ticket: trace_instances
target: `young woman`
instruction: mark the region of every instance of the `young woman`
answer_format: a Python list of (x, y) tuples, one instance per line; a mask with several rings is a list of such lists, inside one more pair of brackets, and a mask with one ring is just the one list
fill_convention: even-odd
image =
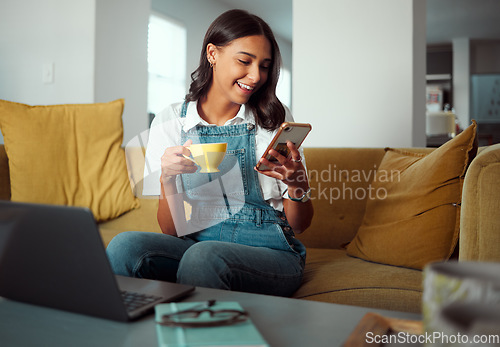
[[(310, 191), (301, 151), (289, 142), (291, 158), (287, 158), (274, 151), (270, 152), (278, 161), (273, 163), (260, 158), (281, 123), (294, 120), (275, 95), (281, 60), (279, 49), (271, 29), (261, 18), (241, 10), (231, 10), (219, 16), (209, 27), (204, 40), (199, 67), (192, 75), (190, 90), (183, 103), (175, 104), (156, 117), (151, 127), (146, 156), (146, 173), (157, 171), (158, 175), (145, 175), (144, 194), (160, 195), (157, 217), (163, 234), (136, 232), (121, 233), (111, 241), (107, 250), (114, 272), (122, 275), (156, 279), (207, 287), (285, 296), (291, 296), (301, 283), (306, 255), (305, 248), (293, 235), (304, 231), (310, 224), (314, 210), (308, 196)], [(214, 143), (227, 142), (227, 153), (218, 174), (199, 173), (195, 164), (183, 156), (190, 156), (189, 146), (193, 143)], [(185, 219), (184, 200), (192, 206), (191, 219)], [(255, 167), (259, 159), (271, 170), (257, 171)]]

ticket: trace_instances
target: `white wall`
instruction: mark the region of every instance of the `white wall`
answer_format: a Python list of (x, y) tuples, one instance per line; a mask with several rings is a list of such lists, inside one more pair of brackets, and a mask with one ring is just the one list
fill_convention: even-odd
[(470, 77), (470, 40), (467, 38), (457, 38), (452, 40), (453, 50), (453, 93), (454, 107), (460, 126), (463, 128), (467, 127), (470, 123)]
[(412, 136), (410, 144), (414, 147), (425, 147), (427, 143), (426, 130), (426, 83), (427, 85), (426, 76), (427, 45), (426, 42), (426, 1), (412, 0), (413, 8), (413, 28), (412, 32), (413, 44), (413, 57), (412, 62), (413, 68), (412, 81), (411, 85), (413, 94), (412, 103)]
[(148, 26), (151, 7), (150, 0), (97, 0), (96, 6), (95, 71), (95, 89), (94, 102), (106, 102), (120, 98), (125, 98), (125, 106), (123, 115), (124, 131), (124, 144), (150, 126), (147, 113), (147, 97), (148, 79), (147, 48)]
[[(94, 94), (94, 84), (93, 77), (94, 69), (95, 1), (81, 0), (66, 1), (62, 0), (1, 0), (0, 5), (0, 62), (0, 99), (30, 104), (83, 103), (93, 102)], [(54, 82), (49, 84), (42, 83), (42, 71), (44, 64), (54, 64)], [(0, 133), (0, 143), (4, 142)]]
[[(418, 5), (418, 0), (340, 0), (332, 2), (325, 0), (294, 0), (294, 26), (293, 63), (291, 61), (291, 44), (279, 39), (285, 65), (293, 64), (293, 111), (297, 121), (307, 121), (313, 123), (313, 131), (305, 146), (422, 146), (420, 129), (424, 129), (425, 83), (425, 30), (418, 26), (425, 22), (425, 5)], [(126, 103), (124, 115), (125, 142), (147, 128), (147, 87), (145, 33), (151, 2), (153, 8), (184, 22), (188, 28), (188, 75), (197, 67), (204, 33), (213, 19), (228, 8), (213, 0), (191, 0), (187, 1), (167, 0), (71, 0), (3, 0), (0, 4), (0, 31), (5, 34), (0, 36), (0, 98), (30, 104), (83, 103), (107, 101), (123, 97)], [(49, 84), (42, 83), (42, 66), (53, 62), (55, 69), (54, 83)]]
[[(11, 0), (1, 0), (0, 5), (0, 85), (0, 98), (12, 101), (36, 105), (47, 104), (105, 102), (120, 98), (125, 98), (124, 123), (124, 143), (148, 127), (147, 106), (147, 30), (150, 8), (149, 0)], [(54, 83), (43, 83), (42, 71), (44, 64), (54, 64)], [(0, 136), (0, 144), (4, 138)]]
[(332, 2), (325, 0), (293, 0), (293, 99), (295, 120), (312, 122), (313, 130), (305, 145), (312, 147), (378, 147), (391, 146), (400, 147), (425, 146), (425, 4), (418, 0), (337, 0)]

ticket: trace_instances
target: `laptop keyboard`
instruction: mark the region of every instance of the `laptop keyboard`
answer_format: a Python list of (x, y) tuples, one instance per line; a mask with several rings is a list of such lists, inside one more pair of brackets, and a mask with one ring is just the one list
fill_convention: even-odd
[(162, 299), (161, 297), (147, 294), (127, 291), (121, 291), (122, 297), (123, 303), (124, 301), (126, 307), (129, 312), (152, 303), (153, 302), (158, 301)]

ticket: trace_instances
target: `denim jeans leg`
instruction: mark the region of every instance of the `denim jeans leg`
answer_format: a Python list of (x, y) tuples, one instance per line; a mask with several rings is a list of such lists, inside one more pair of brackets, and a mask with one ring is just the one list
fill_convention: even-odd
[(301, 284), (303, 272), (303, 264), (299, 255), (291, 252), (278, 250), (262, 247), (255, 247), (232, 243), (216, 241), (201, 241), (189, 248), (184, 254), (180, 263), (177, 276), (178, 282), (197, 286), (281, 296), (291, 296)]
[(121, 233), (114, 237), (109, 244), (106, 250), (112, 269), (115, 274), (132, 277), (144, 278), (176, 282), (176, 275), (180, 260), (187, 249), (196, 242), (187, 238), (180, 238), (164, 234), (145, 232), (138, 232), (130, 231)]

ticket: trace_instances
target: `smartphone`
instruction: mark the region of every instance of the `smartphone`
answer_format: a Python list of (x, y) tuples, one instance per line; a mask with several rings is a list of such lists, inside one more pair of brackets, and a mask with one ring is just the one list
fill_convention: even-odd
[[(291, 154), (289, 149), (287, 146), (287, 141), (291, 141), (298, 149), (312, 128), (311, 124), (306, 123), (284, 122), (281, 125), (276, 134), (264, 153), (262, 157), (272, 162), (278, 161), (268, 153), (272, 149), (277, 151), (282, 155), (288, 158)], [(256, 166), (257, 170), (263, 171), (270, 170), (270, 168), (259, 161)]]

